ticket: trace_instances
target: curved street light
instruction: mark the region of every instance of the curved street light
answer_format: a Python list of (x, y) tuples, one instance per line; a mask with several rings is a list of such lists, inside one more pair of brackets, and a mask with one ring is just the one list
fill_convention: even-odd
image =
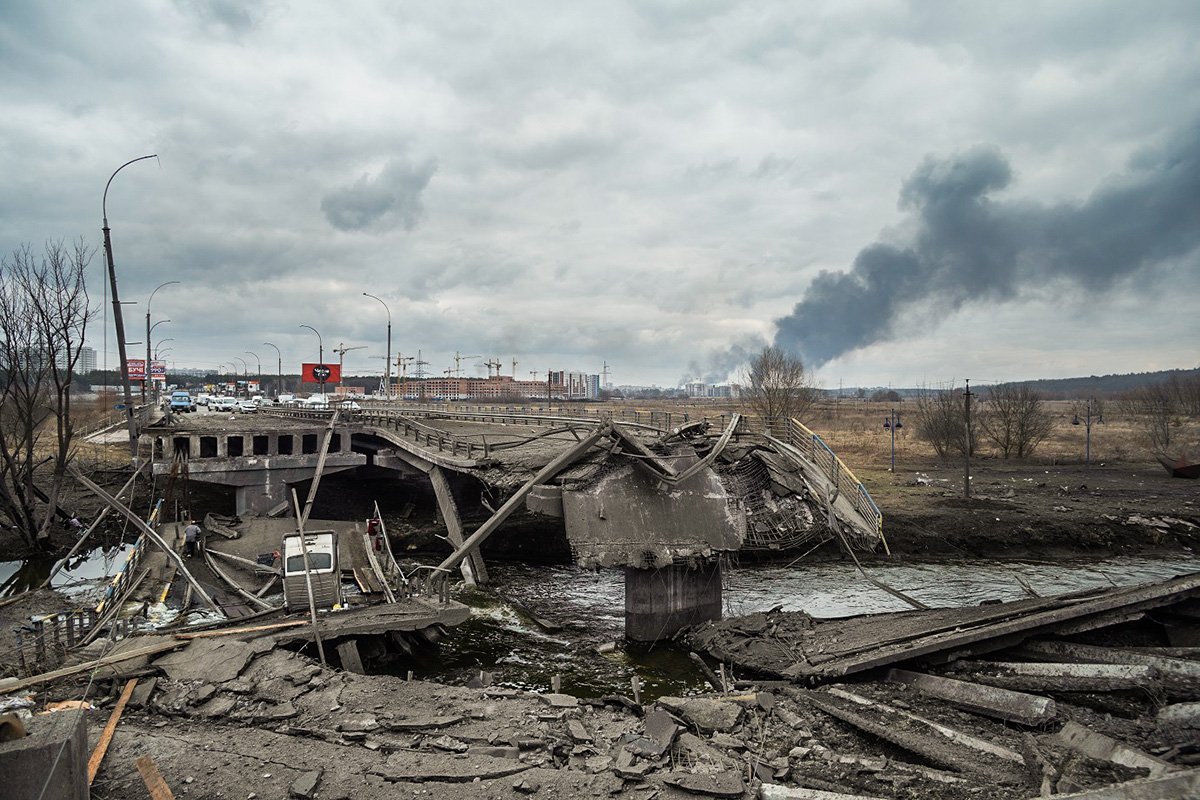
[[(241, 361), (244, 367), (244, 374), (246, 383), (247, 397), (248, 395), (248, 364), (245, 359), (244, 359), (235, 355), (234, 360)], [(237, 395), (236, 386), (236, 365), (234, 365), (235, 381), (235, 396)]]
[(161, 345), (166, 342), (176, 340), (172, 337), (168, 337), (160, 340), (156, 343), (154, 347), (154, 351), (156, 355), (160, 352)]
[(277, 354), (277, 383), (275, 393), (277, 399), (283, 390), (282, 373), (282, 363), (281, 352), (277, 346), (270, 342), (264, 342), (264, 346), (270, 346), (276, 350)]
[(392, 385), (390, 375), (390, 367), (392, 323), (391, 320), (390, 309), (382, 299), (374, 295), (363, 291), (363, 295), (377, 300), (383, 305), (387, 314), (387, 354), (385, 358), (385, 397), (390, 400), (392, 393)]
[(131, 456), (136, 465), (138, 448), (138, 434), (135, 426), (132, 400), (131, 383), (128, 372), (128, 362), (125, 341), (125, 333), (117, 287), (114, 259), (106, 207), (107, 192), (113, 180), (120, 171), (131, 164), (150, 158), (157, 158), (156, 153), (133, 159), (123, 164), (114, 171), (106, 183), (102, 199), (103, 236), (109, 282), (112, 293), (112, 300), (114, 315), (114, 323), (117, 340), (122, 378), (124, 403), (130, 440)]
[[(306, 328), (313, 331), (318, 336), (319, 344), (319, 355), (318, 364), (324, 364), (323, 355), (323, 340), (319, 331), (310, 325), (300, 324), (300, 328)], [(325, 394), (325, 383), (321, 382), (321, 393), (323, 397)]]
[(161, 284), (153, 290), (147, 302), (146, 321), (146, 355), (145, 378), (143, 385), (144, 388), (147, 382), (152, 381), (151, 370), (151, 332), (159, 323), (155, 323), (155, 326), (151, 326), (151, 305), (153, 298), (158, 291), (166, 286), (179, 284), (181, 281), (169, 281)]

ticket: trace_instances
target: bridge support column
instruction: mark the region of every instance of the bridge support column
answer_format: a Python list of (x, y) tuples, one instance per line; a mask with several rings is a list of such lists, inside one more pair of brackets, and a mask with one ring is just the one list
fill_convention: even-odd
[(721, 618), (722, 602), (722, 578), (720, 560), (702, 561), (698, 567), (674, 564), (660, 569), (625, 568), (625, 635), (628, 640), (643, 642), (651, 642), (668, 638), (684, 627)]
[(248, 485), (240, 485), (236, 487), (236, 515), (241, 516), (264, 516), (281, 502), (289, 500), (288, 485), (284, 480), (270, 480), (270, 474), (265, 472), (266, 481), (262, 483), (255, 483)]

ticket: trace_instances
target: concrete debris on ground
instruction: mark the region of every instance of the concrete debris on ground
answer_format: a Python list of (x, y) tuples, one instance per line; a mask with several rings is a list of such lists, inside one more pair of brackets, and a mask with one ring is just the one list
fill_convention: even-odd
[[(524, 795), (560, 798), (821, 798), (1026, 798), (1052, 792), (1110, 791), (1097, 797), (1134, 798), (1156, 786), (1194, 786), (1193, 708), (1178, 702), (1138, 742), (1129, 741), (1128, 725), (1081, 705), (1059, 702), (1057, 715), (1066, 725), (1025, 725), (970, 712), (922, 692), (911, 682), (869, 682), (809, 689), (773, 684), (773, 691), (748, 689), (739, 694), (664, 698), (634, 710), (627, 698), (568, 699), (495, 687), (475, 689), (330, 670), (297, 653), (233, 639), (201, 640), (158, 658), (122, 718), (90, 796), (111, 800), (146, 796), (134, 763), (150, 756), (177, 797), (331, 800), (338, 798), (508, 798)], [(108, 714), (103, 708), (87, 716), (93, 740)], [(74, 683), (49, 687), (43, 700), (72, 692)]]

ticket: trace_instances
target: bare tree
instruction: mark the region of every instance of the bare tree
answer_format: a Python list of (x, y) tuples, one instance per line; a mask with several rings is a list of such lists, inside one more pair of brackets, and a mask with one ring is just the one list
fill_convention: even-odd
[(1160, 382), (1140, 387), (1121, 396), (1119, 403), (1123, 412), (1129, 415), (1146, 440), (1151, 450), (1156, 456), (1165, 455), (1175, 442), (1175, 434), (1183, 423), (1176, 394), (1167, 382)]
[[(58, 506), (57, 501), (72, 451), (71, 384), (90, 314), (83, 273), (93, 254), (80, 239), (69, 248), (60, 241), (48, 243), (40, 259), (27, 244), (0, 260), (0, 511), (31, 546), (46, 537)], [(51, 461), (49, 492), (36, 483), (37, 467)], [(50, 449), (43, 444), (43, 434), (50, 428), (53, 417), (54, 444)]]
[(1000, 450), (1003, 458), (1026, 458), (1052, 433), (1054, 426), (1053, 418), (1038, 393), (1027, 385), (1004, 384), (989, 389), (986, 411), (979, 415), (979, 423), (983, 432)]
[(760, 416), (768, 430), (782, 420), (806, 415), (816, 400), (817, 392), (801, 359), (788, 353), (776, 346), (766, 346), (752, 358), (742, 373), (742, 398), (753, 412)]
[[(924, 389), (917, 394), (915, 415), (916, 423), (916, 436), (931, 445), (939, 459), (947, 459), (954, 455), (962, 455), (967, 447), (966, 416), (965, 399), (961, 390), (951, 387), (940, 389)], [(976, 427), (972, 425), (971, 438), (971, 452), (975, 451), (977, 443)]]

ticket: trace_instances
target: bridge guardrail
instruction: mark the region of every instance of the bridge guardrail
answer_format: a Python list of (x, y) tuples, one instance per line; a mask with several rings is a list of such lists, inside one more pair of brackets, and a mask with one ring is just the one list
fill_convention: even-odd
[(825, 474), (841, 494), (848, 498), (854, 508), (873, 528), (887, 551), (886, 540), (883, 533), (883, 515), (864, 485), (828, 446), (819, 435), (809, 429), (797, 420), (790, 418), (787, 425), (787, 442), (802, 452), (813, 464)]

